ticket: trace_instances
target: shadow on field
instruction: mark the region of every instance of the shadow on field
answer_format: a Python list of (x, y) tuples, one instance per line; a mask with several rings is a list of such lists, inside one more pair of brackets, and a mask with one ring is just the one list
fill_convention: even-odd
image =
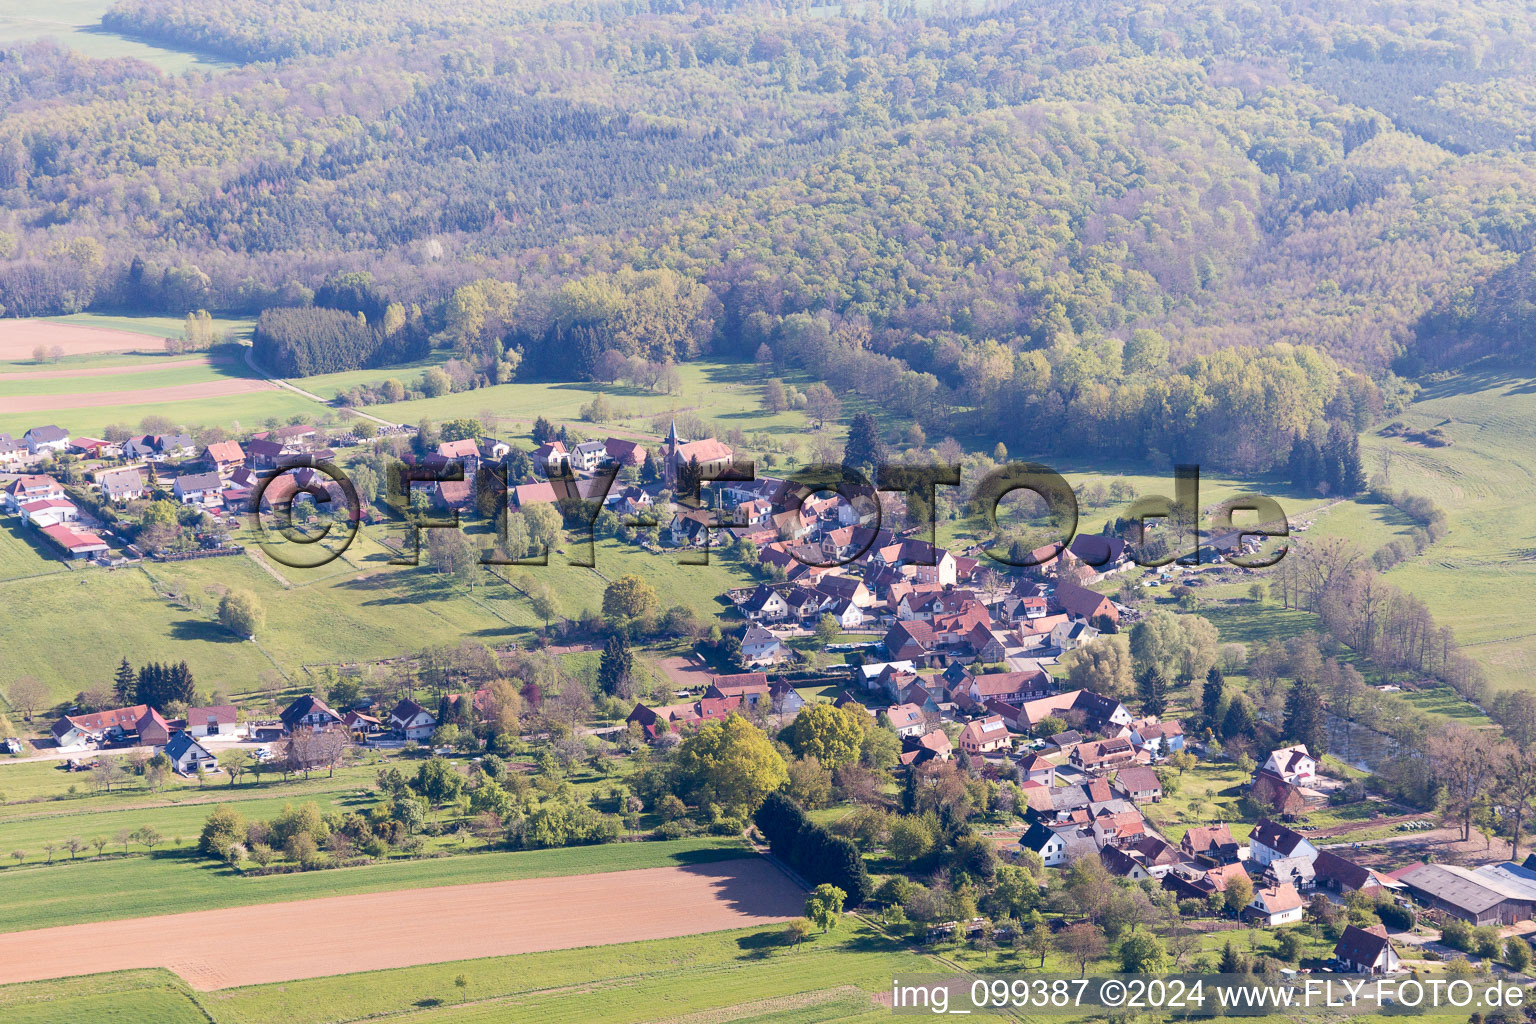
[(171, 629), (171, 635), (175, 640), (196, 641), (215, 643), (242, 643), (243, 639), (219, 624), (208, 620), (184, 619), (174, 623)]

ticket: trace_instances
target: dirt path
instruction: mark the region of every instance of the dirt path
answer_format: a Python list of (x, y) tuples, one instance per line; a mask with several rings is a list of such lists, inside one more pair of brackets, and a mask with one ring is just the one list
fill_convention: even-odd
[[(252, 348), (246, 348), (244, 354), (245, 361), (251, 370), (262, 376), (267, 384), (287, 390), (325, 406), (330, 407), (331, 403), (320, 396), (295, 386), (283, 379), (271, 375), (255, 362)], [(386, 427), (394, 428), (400, 425), (353, 407), (352, 411), (354, 415)]]
[(764, 858), (745, 858), (691, 866), (476, 884), (337, 897), (70, 926), (0, 935), (0, 984), (147, 967), (169, 967), (199, 991), (458, 960), (671, 937), (785, 921), (803, 913), (803, 893)]

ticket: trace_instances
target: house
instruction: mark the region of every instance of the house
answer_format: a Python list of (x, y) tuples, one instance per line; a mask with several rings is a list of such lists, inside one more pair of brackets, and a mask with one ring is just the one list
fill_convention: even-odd
[(1307, 807), (1308, 799), (1300, 787), (1286, 781), (1280, 775), (1268, 770), (1260, 770), (1255, 776), (1249, 791), (1250, 799), (1256, 804), (1273, 809), (1273, 813), (1289, 817), (1299, 814)]
[(194, 439), (185, 434), (168, 434), (154, 437), (154, 444), (156, 451), (162, 458), (173, 459), (191, 456), (195, 449)]
[(110, 549), (105, 541), (92, 532), (76, 530), (62, 523), (45, 527), (40, 532), (62, 550), (67, 557), (72, 560), (90, 559), (106, 553)]
[(4, 493), (4, 506), (8, 511), (17, 512), (22, 504), (40, 500), (63, 499), (65, 495), (64, 487), (52, 477), (44, 475), (29, 474), (19, 476), (6, 487)]
[(1078, 718), (1090, 729), (1103, 732), (1113, 726), (1126, 726), (1132, 721), (1131, 714), (1120, 701), (1089, 690), (1072, 690), (1028, 701), (1021, 705), (1019, 719), (1021, 723), (1032, 729), (1045, 719), (1051, 717), (1068, 720)]
[(355, 710), (350, 710), (343, 715), (342, 722), (349, 732), (362, 736), (371, 736), (383, 731), (383, 726), (378, 718)]
[(1075, 826), (1062, 829), (1052, 829), (1036, 821), (1019, 841), (1020, 848), (1033, 851), (1040, 855), (1045, 866), (1050, 867), (1062, 865), (1085, 855), (1099, 853), (1098, 848), (1091, 835), (1083, 832)]
[(1046, 738), (1045, 750), (1070, 755), (1083, 741), (1082, 735), (1075, 730), (1070, 730), (1060, 733), (1054, 734)]
[(1133, 742), (1158, 756), (1173, 753), (1184, 749), (1185, 739), (1181, 724), (1177, 719), (1167, 722), (1153, 722), (1145, 724), (1133, 724)]
[(838, 575), (825, 575), (816, 582), (815, 590), (832, 601), (845, 600), (865, 609), (871, 608), (877, 603), (876, 598), (863, 581), (858, 578)]
[(1026, 752), (1019, 758), (1019, 767), (1025, 782), (1039, 782), (1049, 787), (1054, 787), (1056, 779), (1056, 766), (1035, 752)]
[(974, 756), (988, 753), (1008, 747), (1012, 741), (1006, 725), (1000, 716), (994, 715), (967, 723), (959, 735), (959, 743), (962, 751)]
[(900, 756), (900, 763), (905, 766), (920, 764), (931, 759), (948, 760), (953, 756), (953, 747), (946, 733), (940, 728), (934, 728), (920, 736), (903, 740), (903, 752)]
[(21, 506), (19, 512), (33, 528), (42, 529), (64, 523), (77, 521), (79, 517), (79, 509), (71, 502), (65, 499), (46, 499), (26, 503)]
[(749, 672), (714, 676), (704, 694), (708, 698), (738, 698), (751, 707), (770, 696), (772, 688), (765, 672)]
[(286, 457), (296, 454), (295, 449), (274, 440), (256, 439), (247, 443), (245, 447), (247, 458), (251, 468), (264, 469), (276, 468)]
[(173, 493), (183, 504), (215, 504), (219, 502), (222, 488), (222, 480), (216, 472), (194, 474), (184, 474), (176, 478), (173, 487)]
[(669, 527), (669, 536), (672, 544), (680, 546), (703, 544), (707, 542), (711, 530), (714, 524), (714, 511), (707, 508), (685, 509), (672, 517)]
[(580, 472), (593, 472), (608, 460), (607, 447), (604, 442), (594, 441), (577, 443), (570, 451), (570, 463), (573, 469)]
[(304, 445), (313, 443), (317, 437), (317, 430), (312, 426), (300, 423), (283, 426), (267, 432), (267, 438), (288, 445)]
[(1145, 766), (1134, 765), (1121, 769), (1115, 776), (1114, 785), (1135, 804), (1160, 802), (1163, 792), (1161, 783), (1155, 771)]
[(1050, 645), (1062, 651), (1071, 651), (1090, 643), (1098, 637), (1098, 630), (1081, 620), (1069, 620), (1056, 625), (1050, 633)]
[(1135, 760), (1135, 749), (1128, 739), (1121, 737), (1079, 744), (1071, 753), (1069, 759), (1074, 766), (1092, 773), (1103, 773), (1129, 764)]
[(1301, 858), (1310, 862), (1316, 859), (1319, 853), (1318, 849), (1299, 833), (1292, 829), (1266, 818), (1260, 818), (1249, 838), (1250, 860), (1260, 865), (1267, 865), (1274, 861), (1289, 858)]
[(137, 468), (124, 468), (97, 473), (96, 479), (104, 498), (111, 502), (124, 502), (142, 497), (145, 493), (143, 476)]
[(1317, 776), (1317, 761), (1308, 751), (1305, 745), (1299, 744), (1273, 750), (1259, 770), (1272, 772), (1288, 783), (1302, 786)]
[(138, 723), (152, 711), (147, 705), (139, 704), (85, 715), (63, 716), (52, 726), (50, 734), (60, 749), (80, 748), (93, 743), (100, 744), (119, 743), (138, 735)]
[(1300, 889), (1311, 889), (1315, 883), (1315, 873), (1312, 860), (1304, 856), (1296, 856), (1288, 858), (1276, 858), (1265, 865), (1262, 873), (1264, 878), (1269, 880), (1272, 884), (1289, 883)]
[(1147, 866), (1129, 852), (1118, 847), (1111, 845), (1100, 850), (1100, 858), (1106, 870), (1113, 876), (1139, 881), (1153, 877)]
[(1181, 899), (1206, 899), (1216, 893), (1224, 893), (1229, 882), (1238, 878), (1249, 879), (1241, 863), (1236, 862), (1214, 866), (1186, 861), (1173, 867), (1163, 878), (1163, 887), (1173, 892)]
[(1098, 575), (1105, 575), (1128, 564), (1125, 541), (1119, 537), (1102, 535), (1079, 534), (1073, 540), (1068, 549), (1075, 558), (1098, 571)]
[(70, 442), (69, 447), (70, 452), (89, 458), (115, 458), (121, 456), (121, 447), (103, 439), (87, 437), (73, 437)]
[(173, 769), (183, 775), (195, 775), (200, 769), (206, 772), (215, 769), (217, 765), (217, 759), (187, 731), (179, 731), (166, 742), (162, 752), (171, 760)]
[(1299, 922), (1302, 918), (1304, 904), (1302, 898), (1294, 886), (1289, 883), (1282, 883), (1274, 886), (1255, 889), (1252, 900), (1243, 912), (1243, 918), (1272, 927)]
[(1042, 669), (1037, 667), (1033, 670), (998, 673), (986, 673), (969, 678), (969, 684), (962, 691), (973, 704), (980, 705), (991, 699), (1009, 703), (1020, 703), (1049, 694), (1054, 688), (1052, 677)]
[(186, 724), (185, 731), (196, 737), (220, 736), (225, 737), (237, 737), (245, 734), (246, 728), (239, 722), (238, 709), (233, 705), (212, 705), (212, 706), (188, 708), (185, 718)]
[(787, 601), (778, 591), (760, 584), (740, 606), (743, 615), (753, 622), (777, 622), (789, 617), (790, 607)]
[(647, 450), (637, 442), (623, 439), (610, 437), (603, 442), (607, 461), (623, 468), (633, 467), (638, 468), (644, 465), (648, 457)]
[(1213, 826), (1200, 826), (1188, 829), (1180, 841), (1180, 848), (1189, 858), (1201, 858), (1219, 864), (1229, 864), (1237, 862), (1239, 848), (1226, 823)]
[(760, 626), (753, 624), (748, 626), (742, 638), (741, 647), (743, 661), (749, 665), (770, 664), (782, 657), (784, 651), (782, 643), (777, 636)]
[(508, 496), (510, 505), (517, 508), (521, 508), (536, 504), (552, 504), (557, 502), (558, 498), (553, 486), (548, 482), (518, 485), (508, 489)]
[(532, 455), (532, 461), (536, 470), (541, 471), (547, 476), (558, 476), (569, 470), (571, 462), (569, 454), (563, 442), (558, 440), (549, 440), (535, 449)]
[(460, 463), (466, 478), (472, 479), (479, 466), (481, 455), (478, 441), (473, 438), (463, 438), (451, 441), (442, 441), (435, 447), (434, 454), (444, 461)]
[(200, 461), (221, 476), (226, 476), (244, 466), (246, 458), (245, 452), (237, 441), (229, 440), (206, 445)]
[(885, 712), (892, 728), (896, 731), (897, 735), (903, 738), (920, 736), (928, 730), (927, 719), (921, 707), (915, 704), (907, 703), (888, 707)]
[(289, 731), (302, 727), (312, 728), (318, 731), (341, 724), (341, 716), (317, 696), (312, 694), (298, 697), (278, 716), (284, 728)]
[(795, 715), (805, 706), (806, 701), (791, 684), (783, 682), (776, 682), (770, 689), (770, 699), (773, 712), (779, 715)]
[(1315, 884), (1343, 895), (1359, 890), (1372, 890), (1384, 887), (1399, 888), (1400, 884), (1368, 868), (1356, 864), (1327, 849), (1317, 853), (1313, 863)]
[(57, 454), (68, 450), (70, 437), (69, 432), (55, 425), (47, 425), (27, 430), (21, 440), (31, 455)]
[(883, 642), (889, 657), (896, 660), (906, 660), (925, 659), (937, 648), (938, 644), (932, 624), (918, 620), (895, 622), (885, 636)]
[(388, 723), (390, 728), (400, 733), (406, 740), (419, 742), (429, 740), (437, 725), (436, 717), (416, 702), (408, 698), (402, 698), (390, 712)]
[(1057, 584), (1051, 598), (1059, 609), (1073, 619), (1078, 619), (1094, 624), (1102, 619), (1112, 624), (1119, 625), (1119, 613), (1113, 602), (1103, 595), (1067, 580), (1061, 580)]
[(1348, 924), (1334, 949), (1334, 956), (1343, 971), (1351, 973), (1374, 974), (1392, 974), (1401, 970), (1401, 961), (1387, 934), (1385, 925), (1372, 925), (1368, 929)]

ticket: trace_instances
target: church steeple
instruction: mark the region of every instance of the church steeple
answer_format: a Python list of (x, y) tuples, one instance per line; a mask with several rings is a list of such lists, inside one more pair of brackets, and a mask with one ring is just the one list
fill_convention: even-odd
[(676, 430), (675, 417), (671, 422), (669, 432), (665, 440), (669, 446), (675, 448), (679, 442), (679, 438)]

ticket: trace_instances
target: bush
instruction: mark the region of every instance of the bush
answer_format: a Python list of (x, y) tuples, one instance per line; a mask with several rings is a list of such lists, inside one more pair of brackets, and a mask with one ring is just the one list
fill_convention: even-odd
[(1377, 915), (1385, 925), (1394, 930), (1403, 931), (1411, 930), (1416, 922), (1416, 916), (1412, 910), (1399, 906), (1394, 903), (1382, 903), (1376, 909)]
[(655, 834), (658, 838), (670, 840), (682, 838), (688, 834), (687, 824), (682, 820), (672, 820), (664, 822), (656, 828)]

